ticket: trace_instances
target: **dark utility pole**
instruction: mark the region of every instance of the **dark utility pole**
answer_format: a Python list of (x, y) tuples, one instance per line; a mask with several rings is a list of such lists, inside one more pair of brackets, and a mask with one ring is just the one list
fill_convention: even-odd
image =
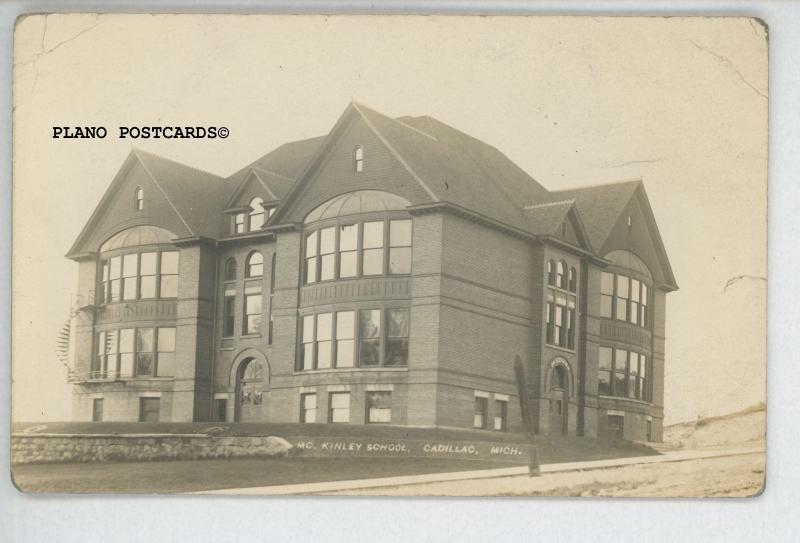
[(522, 419), (528, 440), (529, 450), (529, 476), (540, 476), (540, 471), (537, 446), (535, 437), (533, 411), (529, 403), (527, 381), (525, 375), (525, 368), (518, 354), (514, 361), (514, 370), (517, 383)]

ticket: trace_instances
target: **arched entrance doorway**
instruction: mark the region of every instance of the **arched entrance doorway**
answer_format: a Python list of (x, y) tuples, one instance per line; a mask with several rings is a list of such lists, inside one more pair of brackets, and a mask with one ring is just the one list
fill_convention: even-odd
[(566, 369), (563, 365), (559, 364), (552, 367), (550, 383), (550, 435), (567, 435), (568, 429), (569, 386), (569, 377)]
[(268, 372), (263, 362), (253, 357), (249, 357), (242, 360), (238, 367), (236, 375), (236, 403), (235, 418), (236, 422), (247, 422), (266, 421), (267, 413), (266, 391), (268, 380)]

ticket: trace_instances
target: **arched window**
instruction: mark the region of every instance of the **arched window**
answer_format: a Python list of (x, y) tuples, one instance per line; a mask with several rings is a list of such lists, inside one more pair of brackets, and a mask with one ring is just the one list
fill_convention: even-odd
[(567, 388), (568, 380), (566, 371), (564, 367), (560, 365), (556, 365), (553, 369), (551, 376), (551, 389), (555, 389), (566, 390)]
[(138, 186), (135, 190), (135, 194), (134, 209), (137, 210), (143, 210), (143, 188)]
[(225, 266), (224, 281), (232, 281), (236, 280), (237, 272), (237, 264), (235, 258), (229, 258), (226, 262)]
[(263, 256), (257, 251), (250, 254), (247, 259), (246, 264), (246, 277), (248, 278), (259, 277), (263, 275)]
[(247, 362), (242, 374), (241, 380), (250, 382), (255, 381), (264, 381), (264, 369), (262, 364), (254, 359), (252, 359), (248, 362)]
[(550, 260), (547, 264), (547, 279), (548, 285), (556, 286), (555, 277), (555, 265), (554, 261)]
[(556, 286), (565, 290), (567, 286), (566, 283), (566, 269), (567, 267), (564, 261), (558, 261), (556, 269)]
[(363, 171), (364, 161), (364, 152), (362, 146), (356, 146), (354, 152), (354, 169), (356, 173), (360, 173)]
[(259, 197), (256, 197), (251, 200), (249, 205), (250, 209), (249, 216), (249, 231), (255, 231), (260, 229), (264, 225), (265, 210), (263, 206), (263, 199)]
[(573, 266), (569, 271), (569, 291), (573, 293), (577, 291), (577, 274), (576, 270)]

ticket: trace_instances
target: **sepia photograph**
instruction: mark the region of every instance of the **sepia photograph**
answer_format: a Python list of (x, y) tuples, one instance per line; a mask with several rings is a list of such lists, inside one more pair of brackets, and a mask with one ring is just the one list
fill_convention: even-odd
[(768, 27), (753, 17), (505, 17), (378, 15), (81, 14), (26, 14), (14, 29), (11, 477), (19, 492), (39, 494), (124, 494), (752, 498), (763, 493), (766, 474)]

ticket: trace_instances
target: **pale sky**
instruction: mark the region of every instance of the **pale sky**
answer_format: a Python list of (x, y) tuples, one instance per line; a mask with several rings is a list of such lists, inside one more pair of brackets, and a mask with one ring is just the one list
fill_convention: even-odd
[[(767, 47), (764, 29), (753, 20), (732, 18), (446, 17), (352, 16), (52, 15), (28, 17), (18, 24), (15, 40), (13, 286), (13, 415), (15, 420), (68, 420), (71, 396), (64, 369), (55, 359), (55, 338), (68, 315), (71, 294), (77, 290), (77, 264), (63, 257), (133, 146), (215, 173), (226, 176), (284, 142), (326, 134), (352, 98), (390, 116), (428, 114), (496, 147), (550, 190), (642, 177), (680, 289), (667, 297), (666, 423), (737, 410), (765, 400), (766, 291)], [(118, 125), (226, 125), (231, 137), (213, 140), (117, 140)], [(110, 130), (105, 140), (52, 140), (52, 125), (103, 125)]]

